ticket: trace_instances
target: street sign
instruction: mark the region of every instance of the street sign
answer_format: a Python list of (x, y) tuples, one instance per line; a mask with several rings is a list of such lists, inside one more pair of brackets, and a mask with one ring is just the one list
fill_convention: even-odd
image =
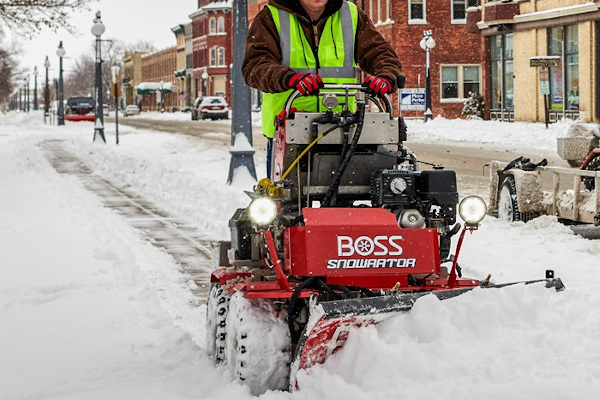
[(530, 67), (559, 67), (561, 62), (561, 60), (560, 56), (547, 56), (543, 57), (534, 57), (530, 58)]
[(543, 95), (549, 95), (550, 93), (549, 75), (548, 68), (546, 67), (540, 67), (538, 71), (539, 71), (540, 87), (540, 94)]
[(401, 111), (405, 111), (409, 110), (416, 111), (425, 111), (425, 89), (405, 89), (399, 89), (400, 108)]

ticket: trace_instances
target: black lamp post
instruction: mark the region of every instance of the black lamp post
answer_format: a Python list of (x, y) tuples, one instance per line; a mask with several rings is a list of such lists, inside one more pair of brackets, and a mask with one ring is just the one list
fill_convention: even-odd
[(207, 90), (208, 84), (207, 86), (209, 76), (206, 70), (207, 69), (205, 69), (201, 76), (202, 80), (203, 88), (203, 96), (208, 96), (208, 92), (207, 94), (208, 88)]
[(45, 71), (45, 78), (44, 99), (44, 123), (46, 123), (46, 120), (49, 115), (49, 109), (50, 97), (49, 90), (48, 71), (50, 64), (48, 57), (47, 55), (44, 63)]
[(120, 67), (118, 66), (114, 66), (110, 69), (112, 70), (112, 74), (114, 86), (115, 108), (115, 113), (116, 135), (116, 143), (118, 146), (119, 142), (118, 121), (119, 107), (119, 101), (118, 82)]
[(105, 27), (101, 20), (101, 14), (98, 10), (94, 23), (91, 29), (91, 33), (96, 37), (96, 41), (95, 45), (96, 49), (95, 66), (95, 100), (96, 104), (95, 111), (95, 120), (93, 141), (95, 141), (97, 133), (101, 138), (106, 144), (106, 140), (104, 135), (103, 112), (104, 103), (103, 101), (102, 78), (102, 68), (101, 45), (101, 36), (105, 31)]
[(63, 75), (63, 66), (62, 61), (64, 56), (66, 52), (63, 47), (62, 41), (60, 41), (58, 49), (56, 53), (59, 58), (59, 69), (58, 92), (58, 126), (65, 125), (64, 118), (64, 108)]
[(432, 118), (431, 95), (430, 70), (430, 49), (434, 48), (436, 44), (435, 40), (432, 37), (432, 30), (422, 32), (424, 36), (420, 43), (421, 48), (426, 51), (426, 72), (425, 95), (425, 107), (424, 122), (426, 122)]
[(29, 93), (30, 89), (29, 84), (29, 77), (27, 74), (24, 79), (25, 83), (25, 100), (24, 111), (29, 112), (30, 110), (30, 97)]
[(34, 76), (34, 101), (33, 99), (34, 110), (36, 111), (38, 110), (38, 106), (37, 87), (37, 82), (38, 70), (36, 65), (34, 68), (33, 74)]

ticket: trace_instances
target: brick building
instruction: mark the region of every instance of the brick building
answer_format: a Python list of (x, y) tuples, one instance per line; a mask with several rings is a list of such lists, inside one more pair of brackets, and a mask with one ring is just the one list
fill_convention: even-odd
[(174, 73), (177, 69), (177, 47), (174, 46), (169, 48), (148, 54), (142, 55), (142, 82), (136, 86), (137, 93), (142, 96), (141, 108), (145, 111), (150, 111), (160, 110), (164, 105), (164, 109), (170, 111), (177, 107), (179, 88)]
[[(545, 121), (545, 110), (549, 109), (549, 120), (554, 121), (564, 118), (582, 118), (589, 121), (600, 121), (600, 95), (598, 85), (600, 77), (599, 45), (600, 41), (600, 0), (530, 0), (488, 1), (470, 12), (468, 29), (479, 33), (485, 39), (486, 57), (485, 64), (490, 66), (484, 70), (484, 81), (488, 82), (486, 96), (491, 100), (491, 118), (507, 120)], [(553, 64), (548, 68), (531, 66), (532, 58), (539, 62)]]
[(125, 97), (125, 105), (138, 104), (138, 98), (135, 87), (142, 82), (142, 56), (146, 53), (140, 52), (129, 52), (128, 50), (123, 58), (124, 68), (123, 90)]
[(193, 66), (192, 75), (192, 92), (197, 95), (223, 96), (231, 104), (231, 65), (233, 54), (232, 0), (198, 0), (198, 10), (190, 15), (192, 22), (192, 62)]
[(424, 88), (426, 75), (425, 66), (425, 50), (421, 48), (420, 43), (424, 36), (424, 31), (429, 31), (436, 44), (430, 51), (430, 68), (431, 96), (433, 116), (441, 115), (447, 118), (456, 118), (461, 115), (464, 101), (470, 91), (485, 93), (485, 85), (481, 79), (482, 75), (484, 52), (483, 41), (477, 33), (466, 32), (467, 7), (477, 5), (477, 0), (411, 0), (403, 1), (381, 0), (358, 0), (357, 4), (367, 12), (383, 36), (391, 43), (402, 63), (407, 88)]
[(177, 105), (178, 109), (184, 109), (189, 105), (188, 92), (186, 89), (188, 88), (188, 80), (186, 64), (186, 41), (185, 24), (180, 24), (170, 29), (175, 34), (176, 42), (176, 70), (173, 72), (177, 81), (178, 97)]

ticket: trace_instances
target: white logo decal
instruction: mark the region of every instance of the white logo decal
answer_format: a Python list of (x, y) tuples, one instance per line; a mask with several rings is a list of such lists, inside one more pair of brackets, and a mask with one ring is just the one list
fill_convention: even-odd
[(396, 242), (404, 240), (402, 236), (377, 236), (373, 238), (366, 236), (360, 236), (355, 241), (352, 237), (346, 236), (338, 236), (337, 239), (338, 256), (343, 257), (352, 257), (355, 253), (361, 256), (367, 256), (371, 255), (380, 256), (387, 256), (385, 255), (396, 256), (401, 255), (403, 251), (402, 247)]

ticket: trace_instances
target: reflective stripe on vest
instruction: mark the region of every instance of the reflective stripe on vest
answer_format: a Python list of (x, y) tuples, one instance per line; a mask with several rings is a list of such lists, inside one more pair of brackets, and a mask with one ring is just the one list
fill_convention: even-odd
[[(327, 19), (318, 47), (318, 59), (319, 67), (303, 30), (295, 15), (272, 6), (268, 6), (279, 33), (282, 56), (282, 64), (287, 66), (299, 73), (318, 73), (325, 83), (356, 83), (356, 66), (354, 58), (354, 47), (358, 18), (358, 12), (355, 4), (344, 1), (341, 8)], [(283, 108), (292, 90), (281, 93), (263, 93), (262, 115), (263, 135), (273, 138), (275, 127), (275, 118)], [(318, 111), (320, 106), (320, 100), (318, 96), (297, 97), (293, 104), (298, 110), (309, 111)], [(334, 39), (340, 36), (344, 39), (340, 42)]]

